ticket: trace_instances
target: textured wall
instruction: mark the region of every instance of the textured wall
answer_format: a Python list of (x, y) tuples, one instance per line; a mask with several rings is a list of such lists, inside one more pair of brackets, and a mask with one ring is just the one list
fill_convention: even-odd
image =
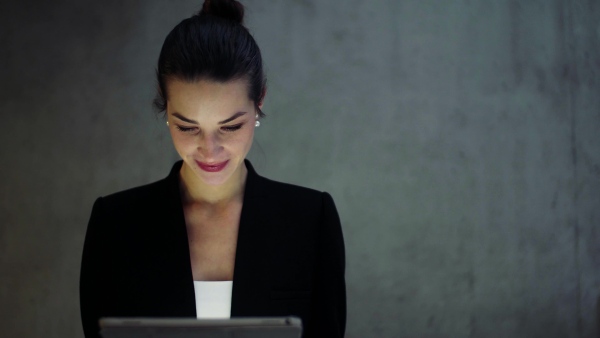
[[(599, 337), (600, 270), (600, 2), (593, 0), (388, 1), (247, 0), (247, 22), (262, 49), (269, 77), (269, 90), (264, 110), (269, 115), (260, 128), (251, 157), (263, 175), (331, 192), (341, 215), (347, 244), (348, 337)], [(0, 326), (4, 337), (80, 337), (78, 278), (82, 242), (92, 204), (95, 197), (165, 177), (176, 157), (162, 120), (154, 116), (150, 105), (155, 84), (153, 74), (161, 43), (171, 27), (200, 7), (200, 1), (61, 1), (3, 2), (0, 6), (0, 108), (2, 127), (0, 138)]]

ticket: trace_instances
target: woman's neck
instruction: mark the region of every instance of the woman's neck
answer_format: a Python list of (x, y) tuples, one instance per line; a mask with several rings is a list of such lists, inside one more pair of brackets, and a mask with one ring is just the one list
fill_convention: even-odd
[(180, 171), (180, 190), (183, 204), (193, 204), (197, 203), (208, 204), (216, 206), (229, 203), (229, 202), (243, 199), (244, 188), (247, 175), (247, 169), (243, 162), (240, 166), (224, 184), (217, 186), (206, 184), (196, 176), (184, 162)]

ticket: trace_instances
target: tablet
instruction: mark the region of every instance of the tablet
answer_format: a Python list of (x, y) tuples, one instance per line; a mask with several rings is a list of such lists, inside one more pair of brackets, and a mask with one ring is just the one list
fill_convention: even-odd
[(103, 338), (300, 338), (302, 331), (301, 319), (294, 317), (264, 317), (262, 318), (203, 319), (183, 318), (101, 318), (100, 323), (100, 333)]

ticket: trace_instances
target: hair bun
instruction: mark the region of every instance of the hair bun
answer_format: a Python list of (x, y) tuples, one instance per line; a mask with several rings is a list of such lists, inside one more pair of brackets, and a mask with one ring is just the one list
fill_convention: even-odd
[(198, 15), (208, 14), (214, 16), (233, 21), (237, 23), (242, 24), (244, 15), (244, 8), (242, 4), (235, 0), (205, 0), (202, 8)]

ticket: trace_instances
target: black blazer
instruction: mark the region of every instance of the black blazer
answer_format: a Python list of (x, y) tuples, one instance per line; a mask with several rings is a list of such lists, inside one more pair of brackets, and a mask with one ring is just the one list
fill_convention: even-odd
[[(231, 317), (297, 315), (303, 320), (304, 337), (344, 337), (346, 319), (345, 268), (345, 253), (340, 221), (331, 195), (310, 189), (273, 181), (259, 176), (249, 162), (244, 161), (248, 170), (240, 222), (234, 272), (231, 311)], [(186, 227), (179, 191), (179, 171), (183, 161), (179, 161), (173, 167), (168, 177), (154, 183), (98, 198), (94, 204), (86, 235), (82, 258), (80, 281), (80, 304), (83, 327), (86, 338), (98, 337), (98, 318), (106, 317), (196, 317), (194, 290)]]

